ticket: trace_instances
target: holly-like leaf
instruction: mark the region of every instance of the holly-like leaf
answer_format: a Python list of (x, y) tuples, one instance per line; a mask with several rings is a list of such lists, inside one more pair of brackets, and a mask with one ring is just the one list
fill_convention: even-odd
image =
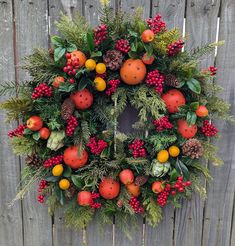
[(43, 179), (47, 180), (45, 181), (52, 182), (57, 182), (60, 178), (60, 177), (49, 175)]
[(40, 138), (40, 132), (38, 131), (34, 133), (33, 132), (33, 136), (32, 134), (34, 140), (38, 141)]
[(86, 37), (87, 41), (87, 46), (89, 50), (90, 51), (94, 51), (95, 47), (93, 33), (89, 32), (88, 32)]
[(69, 52), (72, 52), (76, 50), (77, 50), (77, 48), (75, 44), (73, 44), (69, 43), (66, 49), (68, 53)]
[(138, 27), (140, 34), (142, 34), (146, 28), (146, 27), (143, 22), (139, 21), (138, 23)]
[(58, 89), (60, 92), (71, 92), (75, 90), (76, 86), (75, 84), (65, 83), (61, 83)]
[(101, 51), (97, 51), (95, 52), (91, 52), (91, 58), (100, 57), (102, 56), (102, 52)]
[(64, 55), (66, 51), (66, 49), (62, 47), (57, 47), (54, 51), (54, 58), (55, 62), (58, 62)]
[(177, 159), (176, 167), (177, 171), (181, 174), (182, 174), (184, 178), (188, 180), (189, 178), (189, 171), (187, 167), (182, 161), (178, 160)]
[(199, 106), (199, 102), (193, 102), (190, 104), (190, 108), (192, 111), (196, 111)]
[(83, 186), (81, 178), (77, 175), (72, 175), (71, 178), (74, 185), (78, 188), (82, 188)]
[(186, 119), (188, 124), (190, 125), (194, 125), (196, 123), (197, 117), (195, 113), (191, 111), (190, 110), (187, 114)]
[(31, 135), (35, 132), (32, 131), (28, 128), (27, 127), (24, 131), (23, 135)]
[(190, 90), (197, 94), (200, 94), (201, 92), (201, 86), (199, 81), (193, 78), (191, 79), (188, 81), (187, 80), (187, 84)]
[(72, 169), (68, 166), (65, 166), (64, 168), (63, 175), (64, 177), (69, 178), (70, 177), (72, 173)]
[(90, 82), (92, 85), (92, 81), (89, 79), (85, 77), (84, 77), (79, 81), (78, 86), (78, 91), (80, 91), (84, 89), (85, 87), (86, 89), (86, 87)]
[(61, 205), (64, 205), (64, 195), (62, 190), (57, 186), (55, 188), (55, 192), (56, 196), (59, 201)]
[(171, 172), (169, 181), (172, 182), (177, 180), (177, 178), (179, 175), (176, 169), (174, 168)]
[(148, 57), (151, 57), (153, 53), (153, 48), (151, 44), (144, 44), (144, 48), (146, 52)]
[(64, 41), (61, 37), (57, 36), (52, 36), (51, 40), (51, 44), (52, 43), (54, 47), (63, 47), (65, 42)]

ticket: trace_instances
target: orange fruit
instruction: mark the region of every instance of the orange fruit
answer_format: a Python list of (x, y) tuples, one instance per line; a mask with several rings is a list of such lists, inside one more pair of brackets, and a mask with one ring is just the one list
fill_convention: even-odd
[(169, 154), (167, 150), (163, 150), (159, 151), (157, 155), (157, 159), (160, 163), (164, 163), (168, 161), (169, 157)]
[(88, 59), (85, 63), (85, 67), (90, 71), (93, 71), (96, 67), (96, 61), (92, 59)]
[(112, 199), (118, 196), (120, 190), (120, 186), (119, 182), (111, 178), (107, 177), (105, 178), (103, 178), (103, 179), (99, 185), (99, 192), (102, 197), (106, 199)]
[(100, 74), (102, 74), (106, 72), (106, 65), (103, 63), (99, 63), (95, 66), (97, 67), (95, 68), (97, 73)]
[(128, 189), (129, 194), (135, 197), (138, 197), (140, 194), (140, 186), (136, 185), (135, 183), (131, 183), (131, 184), (126, 185), (127, 191)]
[(59, 87), (62, 82), (63, 84), (65, 80), (64, 77), (60, 76), (58, 76), (54, 78), (53, 85), (56, 89), (57, 88)]
[(100, 77), (96, 77), (94, 80), (96, 90), (99, 91), (104, 91), (106, 88), (106, 84), (105, 80)]
[(59, 183), (59, 185), (60, 189), (65, 190), (66, 190), (70, 187), (70, 183), (69, 180), (65, 179), (61, 179)]
[(193, 138), (197, 132), (197, 125), (188, 125), (187, 121), (182, 119), (179, 119), (177, 122), (178, 128), (178, 132), (185, 138)]
[(84, 53), (80, 51), (76, 51), (78, 50), (71, 52), (71, 60), (74, 60), (72, 59), (77, 58), (79, 61), (79, 67), (83, 67), (84, 66), (87, 59)]
[(76, 108), (81, 110), (85, 110), (89, 108), (93, 103), (93, 96), (91, 92), (87, 89), (86, 88), (80, 91), (77, 91), (71, 94), (70, 97), (73, 101), (75, 105)]
[(204, 105), (200, 105), (197, 109), (196, 111), (196, 115), (199, 117), (204, 117), (208, 116), (208, 110)]
[(170, 156), (175, 157), (177, 157), (179, 155), (180, 151), (180, 149), (176, 146), (172, 146), (170, 147), (169, 147), (168, 151), (170, 155)]
[(152, 185), (152, 190), (153, 192), (158, 194), (159, 193), (163, 191), (164, 190), (164, 186), (162, 181), (155, 181)]
[(148, 29), (149, 30), (144, 30), (142, 34), (141, 35), (141, 40), (146, 43), (149, 43), (153, 41), (154, 40), (154, 36), (155, 36), (153, 31), (152, 31)]
[(120, 75), (123, 82), (129, 85), (136, 85), (141, 83), (145, 77), (146, 73), (146, 67), (144, 63), (139, 59), (129, 59), (125, 61), (120, 70)]
[(58, 177), (56, 176), (61, 176), (61, 174), (62, 174), (64, 169), (62, 164), (58, 164), (54, 166), (52, 170), (52, 175)]

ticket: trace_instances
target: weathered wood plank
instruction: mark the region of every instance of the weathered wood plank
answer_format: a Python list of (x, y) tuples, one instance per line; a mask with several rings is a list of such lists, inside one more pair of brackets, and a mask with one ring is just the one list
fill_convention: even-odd
[[(235, 127), (226, 123), (219, 123), (218, 127), (223, 137), (216, 143), (219, 148), (219, 152), (225, 163), (223, 167), (219, 168), (220, 169), (211, 167), (211, 171), (215, 181), (209, 185), (208, 194), (208, 198), (205, 209), (204, 223), (204, 227), (202, 243), (203, 246), (209, 245), (222, 246), (230, 246), (230, 237), (232, 222), (232, 214), (234, 209), (235, 175), (235, 145), (234, 141), (235, 133)], [(231, 108), (234, 116), (235, 110), (235, 96), (234, 82), (235, 70), (235, 35), (234, 31), (235, 15), (235, 2), (232, 0), (222, 1), (219, 38), (221, 40), (225, 40), (225, 45), (218, 50), (218, 55), (216, 59), (216, 64), (219, 69), (217, 77), (217, 83), (223, 86), (225, 89), (222, 95), (225, 100), (231, 103), (232, 107)]]
[[(210, 1), (204, 1), (199, 0), (195, 1), (187, 1), (186, 20), (186, 31), (190, 36), (186, 43), (186, 49), (190, 49), (199, 46), (203, 45), (206, 43), (215, 42), (216, 38), (216, 33), (217, 19), (220, 3), (220, 1), (213, 1), (213, 3)], [(201, 243), (199, 239), (202, 235), (203, 213), (204, 203), (199, 196), (194, 194), (191, 201), (184, 201), (180, 210), (176, 210), (175, 225), (175, 238), (174, 236), (175, 245), (200, 245)], [(203, 66), (207, 66), (209, 64), (214, 65), (214, 56), (212, 55), (211, 57), (207, 57), (203, 62)]]
[(78, 12), (81, 14), (83, 14), (83, 7), (82, 0), (78, 1), (72, 0), (49, 0), (49, 19), (50, 17), (49, 29), (50, 35), (54, 35), (58, 33), (56, 29), (55, 22), (55, 21), (59, 19), (60, 13), (61, 11), (65, 14), (71, 17), (77, 12)]
[[(0, 245), (16, 246), (15, 245), (23, 246), (22, 210), (21, 202), (19, 201), (12, 207), (9, 210), (8, 203), (14, 198), (17, 191), (17, 187), (20, 181), (20, 167), (19, 158), (13, 155), (7, 135), (8, 130), (14, 129), (17, 125), (13, 124), (7, 124), (4, 122), (6, 114), (0, 110), (0, 122), (1, 126), (0, 131), (0, 164), (1, 168), (0, 177), (0, 227)], [(15, 81), (14, 56), (14, 42), (13, 31), (14, 33), (13, 24), (13, 12), (12, 1), (8, 0), (0, 3), (0, 42), (1, 46), (0, 63), (0, 69), (1, 79), (0, 83), (4, 83), (6, 81)], [(5, 96), (1, 96), (1, 102), (8, 98)]]
[[(46, 0), (39, 1), (33, 0), (24, 0), (22, 1), (15, 1), (15, 9), (16, 29), (17, 51), (17, 59), (19, 63), (16, 65), (20, 65), (23, 57), (31, 53), (34, 47), (41, 47), (48, 48), (48, 14), (47, 10), (48, 8)], [(34, 191), (29, 194), (23, 201), (23, 215), (24, 237), (24, 246), (31, 246), (33, 241), (34, 246), (48, 245), (48, 246), (52, 245), (52, 221), (50, 216), (48, 215), (46, 206), (43, 206), (37, 202), (37, 195), (36, 191), (37, 187), (35, 187)], [(19, 75), (19, 81), (22, 81), (28, 78), (25, 72), (21, 70), (17, 67)]]
[(152, 3), (152, 16), (153, 16), (158, 13), (162, 15), (163, 19), (166, 23), (168, 28), (170, 29), (176, 27), (182, 28), (180, 29), (183, 30), (184, 15), (185, 9), (185, 0), (168, 0), (164, 1), (160, 0), (153, 0)]

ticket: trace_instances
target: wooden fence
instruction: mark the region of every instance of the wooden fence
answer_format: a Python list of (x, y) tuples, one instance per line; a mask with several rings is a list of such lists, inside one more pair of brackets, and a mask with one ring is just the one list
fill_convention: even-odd
[[(133, 239), (129, 241), (125, 235), (115, 225), (107, 226), (101, 231), (96, 221), (83, 232), (76, 232), (64, 228), (62, 216), (59, 212), (52, 217), (48, 216), (46, 206), (40, 205), (36, 200), (36, 192), (32, 192), (22, 202), (17, 202), (13, 208), (7, 210), (7, 203), (14, 197), (20, 178), (20, 173), (22, 166), (21, 160), (11, 153), (7, 137), (7, 131), (14, 127), (4, 124), (4, 114), (0, 111), (0, 246), (80, 246), (84, 245), (91, 246), (144, 246), (230, 246), (235, 245), (235, 216), (234, 212), (235, 168), (235, 128), (225, 123), (218, 125), (223, 137), (217, 144), (226, 165), (220, 168), (209, 167), (215, 179), (207, 186), (208, 196), (207, 201), (202, 201), (195, 195), (192, 200), (183, 202), (182, 209), (174, 209), (169, 205), (164, 212), (164, 218), (159, 227), (154, 229), (150, 227), (140, 218), (136, 228), (131, 227), (130, 233)], [(183, 30), (190, 34), (186, 49), (214, 41), (217, 39), (226, 41), (225, 45), (219, 49), (217, 55), (206, 59), (204, 65), (215, 64), (219, 69), (217, 80), (225, 89), (222, 96), (232, 104), (233, 115), (235, 111), (235, 87), (233, 83), (235, 79), (235, 0), (111, 0), (113, 9), (121, 9), (129, 13), (137, 6), (143, 6), (145, 18), (158, 12), (163, 16), (169, 27), (179, 26)], [(98, 21), (99, 0), (0, 0), (0, 83), (14, 80), (18, 83), (28, 77), (19, 67), (22, 57), (32, 52), (33, 47), (48, 47), (50, 34), (56, 34), (54, 22), (58, 17), (61, 10), (72, 16), (75, 11), (80, 11), (92, 25), (96, 25)], [(215, 35), (219, 29), (219, 36)]]

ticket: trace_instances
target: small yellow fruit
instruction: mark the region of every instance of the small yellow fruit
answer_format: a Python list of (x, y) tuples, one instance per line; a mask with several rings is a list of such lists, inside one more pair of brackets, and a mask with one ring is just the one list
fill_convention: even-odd
[(105, 80), (99, 77), (96, 77), (94, 81), (95, 83), (95, 87), (97, 91), (104, 91), (106, 88), (106, 84)]
[(64, 169), (62, 164), (58, 164), (54, 166), (52, 170), (52, 175), (55, 176), (60, 176), (63, 172)]
[(93, 71), (96, 67), (96, 61), (92, 59), (88, 59), (85, 63), (85, 67), (90, 71)]
[(176, 146), (171, 146), (171, 148), (170, 146), (168, 150), (170, 155), (170, 156), (175, 157), (177, 157), (180, 153), (180, 149)]
[(69, 180), (65, 179), (61, 179), (59, 183), (59, 185), (60, 189), (65, 190), (66, 190), (70, 187), (70, 183)]
[(167, 161), (169, 158), (169, 154), (167, 150), (162, 150), (158, 153), (157, 157), (158, 161), (162, 163), (168, 162)]
[(96, 71), (98, 74), (102, 74), (106, 72), (106, 65), (103, 63), (98, 63), (96, 66)]

